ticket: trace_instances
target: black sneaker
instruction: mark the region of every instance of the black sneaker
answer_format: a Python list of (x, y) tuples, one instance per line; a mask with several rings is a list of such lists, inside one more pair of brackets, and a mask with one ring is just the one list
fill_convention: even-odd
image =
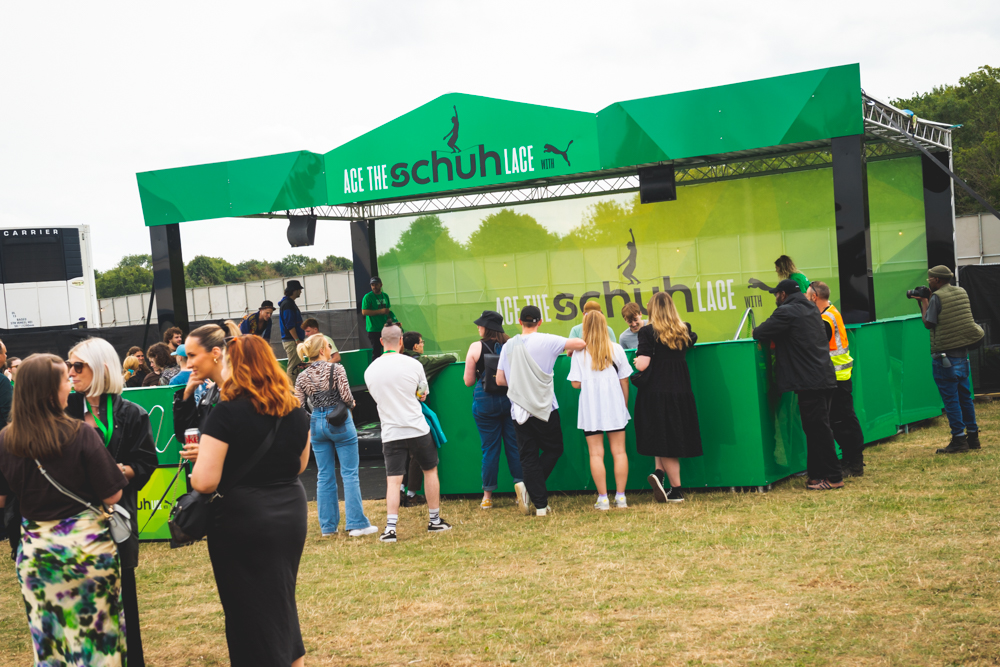
[(433, 522), (429, 522), (427, 530), (432, 533), (437, 532), (441, 532), (451, 530), (452, 526), (440, 519), (437, 523)]
[(966, 435), (962, 435), (960, 436), (952, 436), (952, 440), (947, 447), (937, 449), (935, 453), (942, 454), (964, 453), (968, 452), (970, 448)]
[(408, 500), (411, 506), (426, 505), (427, 503), (425, 496), (421, 495), (417, 495), (411, 496), (408, 495)]
[(844, 477), (862, 477), (864, 474), (864, 468), (865, 464), (861, 461), (857, 462), (844, 462), (842, 465), (842, 473)]
[(967, 441), (969, 450), (977, 450), (981, 449), (981, 446), (979, 436), (979, 431), (973, 432), (967, 432)]
[(656, 502), (661, 503), (667, 502), (667, 494), (663, 486), (662, 481), (659, 476), (654, 473), (649, 475), (647, 479), (653, 491), (654, 498)]
[(393, 543), (397, 542), (397, 535), (395, 529), (391, 529), (387, 527), (384, 532), (380, 534), (379, 538), (380, 542)]
[(679, 487), (671, 487), (669, 491), (665, 494), (665, 502), (671, 502), (678, 503), (684, 501), (684, 495)]

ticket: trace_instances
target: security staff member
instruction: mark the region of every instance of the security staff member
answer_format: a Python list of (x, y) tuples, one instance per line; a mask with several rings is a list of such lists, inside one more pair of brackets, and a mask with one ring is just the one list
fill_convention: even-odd
[(830, 414), (830, 421), (833, 434), (843, 453), (842, 468), (844, 476), (862, 476), (864, 471), (863, 453), (864, 441), (863, 433), (853, 405), (851, 374), (852, 376), (853, 360), (849, 351), (849, 343), (841, 313), (829, 302), (830, 290), (826, 283), (815, 281), (808, 288), (806, 296), (819, 309), (829, 341), (829, 351), (836, 375), (837, 387), (832, 396)]

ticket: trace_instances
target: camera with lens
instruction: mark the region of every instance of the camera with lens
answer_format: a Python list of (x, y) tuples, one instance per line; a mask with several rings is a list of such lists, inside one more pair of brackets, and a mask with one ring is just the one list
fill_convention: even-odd
[(924, 298), (930, 298), (931, 294), (932, 294), (929, 288), (925, 286), (919, 286), (911, 290), (907, 290), (906, 294), (907, 298), (915, 299)]

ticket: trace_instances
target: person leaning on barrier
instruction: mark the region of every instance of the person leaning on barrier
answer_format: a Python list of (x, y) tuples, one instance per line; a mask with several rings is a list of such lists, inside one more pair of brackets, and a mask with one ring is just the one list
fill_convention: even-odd
[(129, 665), (140, 666), (144, 664), (143, 648), (141, 639), (135, 570), (139, 563), (138, 493), (148, 482), (159, 463), (149, 417), (142, 407), (122, 398), (123, 384), (118, 373), (119, 359), (112, 345), (103, 339), (91, 338), (76, 345), (69, 352), (67, 368), (75, 392), (69, 396), (66, 412), (70, 417), (84, 422), (94, 429), (128, 481), (119, 503), (130, 515), (131, 537), (118, 545), (121, 573), (121, 597), (125, 613)]
[(924, 325), (930, 332), (933, 377), (943, 401), (951, 429), (952, 440), (946, 447), (937, 449), (937, 453), (960, 453), (981, 448), (970, 380), (968, 348), (980, 342), (985, 332), (974, 321), (968, 296), (964, 289), (950, 284), (953, 274), (947, 266), (939, 265), (928, 270), (929, 293), (921, 287), (907, 293), (908, 298), (916, 298), (920, 305)]
[(829, 300), (830, 294), (829, 286), (822, 282), (816, 281), (811, 284), (806, 294), (807, 298), (817, 306), (823, 319), (826, 333), (829, 338), (829, 353), (836, 375), (837, 387), (831, 399), (830, 421), (835, 440), (840, 446), (843, 453), (842, 465), (844, 476), (848, 477), (863, 476), (865, 464), (863, 458), (864, 438), (862, 430), (854, 409), (851, 378), (854, 362), (849, 351), (849, 344), (842, 316)]
[(162, 343), (155, 343), (148, 348), (146, 356), (151, 367), (152, 371), (145, 376), (142, 387), (159, 386), (164, 370), (168, 368), (171, 364), (175, 363), (171, 354), (172, 352), (168, 344)]
[(817, 308), (806, 299), (795, 280), (783, 279), (770, 292), (775, 295), (777, 308), (767, 320), (753, 330), (753, 339), (760, 341), (773, 341), (775, 345), (777, 386), (779, 392), (796, 392), (802, 425), (806, 437), (808, 482), (807, 487), (812, 490), (825, 490), (844, 487), (843, 478), (830, 423), (830, 411), (833, 394), (837, 386), (834, 368), (830, 358), (823, 320)]
[[(331, 350), (333, 356), (328, 360), (332, 363), (340, 363), (341, 356), (333, 339), (329, 336), (321, 333), (318, 321), (314, 318), (308, 318), (301, 325), (307, 339), (313, 335), (322, 334)], [(303, 357), (303, 363), (307, 359)]]
[(243, 317), (239, 325), (240, 332), (243, 334), (251, 334), (260, 336), (270, 343), (273, 320), (272, 316), (276, 306), (269, 300), (264, 300), (258, 310)]

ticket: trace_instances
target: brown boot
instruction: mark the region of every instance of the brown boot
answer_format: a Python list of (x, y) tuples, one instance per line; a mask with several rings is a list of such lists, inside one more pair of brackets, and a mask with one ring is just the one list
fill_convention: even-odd
[(948, 447), (936, 449), (936, 453), (943, 454), (964, 453), (969, 451), (969, 445), (966, 434), (959, 436), (952, 436), (952, 439)]

